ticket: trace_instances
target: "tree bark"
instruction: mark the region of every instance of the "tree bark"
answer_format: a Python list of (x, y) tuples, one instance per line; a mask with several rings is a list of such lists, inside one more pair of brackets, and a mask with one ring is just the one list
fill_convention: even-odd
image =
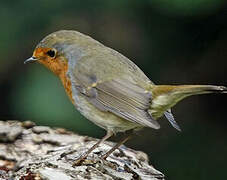
[(164, 179), (164, 175), (152, 166), (148, 164), (148, 158), (146, 154), (142, 152), (133, 150), (124, 146), (122, 146), (116, 150), (105, 160), (101, 159), (100, 155), (108, 151), (115, 143), (107, 141), (94, 150), (81, 165), (73, 167), (72, 165), (75, 159), (79, 158), (82, 154), (88, 150), (93, 144), (97, 142), (97, 139), (79, 135), (61, 128), (52, 128), (45, 126), (36, 126), (33, 122), (27, 121), (23, 122), (13, 121), (0, 121), (0, 180), (4, 179), (27, 180), (61, 180), (84, 179), (143, 179), (156, 180)]

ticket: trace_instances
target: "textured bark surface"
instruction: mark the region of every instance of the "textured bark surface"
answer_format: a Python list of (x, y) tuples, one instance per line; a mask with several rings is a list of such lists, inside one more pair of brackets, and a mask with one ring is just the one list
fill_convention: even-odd
[(0, 121), (0, 180), (4, 179), (27, 180), (38, 180), (42, 179), (49, 180), (60, 180), (83, 179), (154, 179), (164, 179), (164, 175), (152, 166), (148, 164), (148, 158), (146, 154), (142, 152), (133, 150), (123, 146), (116, 150), (105, 160), (100, 159), (100, 155), (108, 151), (115, 143), (110, 142), (106, 142), (92, 152), (89, 156), (80, 166), (72, 167), (72, 163), (82, 154), (95, 143), (98, 139), (78, 135), (60, 128), (53, 129), (48, 127), (38, 126), (31, 122), (26, 122), (8, 121), (6, 122)]

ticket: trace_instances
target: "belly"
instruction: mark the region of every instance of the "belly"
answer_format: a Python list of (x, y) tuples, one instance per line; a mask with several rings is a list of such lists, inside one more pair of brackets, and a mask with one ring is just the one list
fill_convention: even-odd
[(110, 130), (116, 133), (119, 132), (123, 132), (132, 129), (139, 128), (143, 127), (140, 125), (132, 122), (122, 118), (110, 112), (106, 111), (101, 111), (101, 110), (97, 108), (89, 102), (88, 101), (85, 97), (79, 94), (75, 94), (73, 97), (76, 104), (75, 106), (78, 111), (84, 116), (91, 121), (100, 127), (101, 127), (107, 130)]

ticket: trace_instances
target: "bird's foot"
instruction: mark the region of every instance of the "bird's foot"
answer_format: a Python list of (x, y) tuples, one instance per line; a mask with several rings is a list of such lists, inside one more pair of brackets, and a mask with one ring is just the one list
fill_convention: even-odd
[(82, 165), (82, 164), (84, 165), (93, 164), (98, 161), (104, 162), (105, 160), (106, 162), (106, 158), (110, 155), (108, 152), (100, 156), (98, 154), (98, 157), (94, 157), (91, 159), (86, 157), (88, 157), (88, 154), (86, 153), (82, 155), (74, 161), (72, 165), (73, 167)]
[(77, 159), (73, 162), (72, 167), (84, 165), (91, 165), (97, 162), (97, 160), (93, 159), (86, 159), (86, 156), (85, 158), (81, 157)]
[(82, 156), (84, 155), (81, 156), (73, 162), (72, 166), (75, 167), (75, 166), (79, 166), (86, 160), (86, 156)]

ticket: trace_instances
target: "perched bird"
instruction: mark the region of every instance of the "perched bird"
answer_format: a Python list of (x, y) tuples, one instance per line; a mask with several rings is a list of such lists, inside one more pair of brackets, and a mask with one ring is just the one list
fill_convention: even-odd
[(180, 128), (176, 122), (171, 112), (171, 107), (184, 98), (193, 95), (211, 93), (227, 93), (227, 88), (223, 86), (203, 85), (181, 85), (177, 86), (169, 85), (156, 85), (145, 75), (141, 69), (130, 60), (118, 52), (104, 45), (90, 37), (76, 31), (68, 30), (62, 30), (53, 33), (45, 37), (36, 47), (31, 58), (27, 59), (24, 63), (33, 62), (38, 62), (44, 65), (59, 77), (72, 103), (80, 113), (97, 125), (103, 128), (107, 131), (106, 135), (77, 160), (76, 163), (83, 161), (88, 155), (92, 151), (100, 144), (117, 132), (129, 132), (125, 138), (124, 138), (102, 157), (105, 159), (117, 148), (129, 139), (134, 130), (138, 130), (144, 127), (148, 127), (156, 129), (160, 129), (157, 119), (164, 115), (175, 129), (180, 130)]

